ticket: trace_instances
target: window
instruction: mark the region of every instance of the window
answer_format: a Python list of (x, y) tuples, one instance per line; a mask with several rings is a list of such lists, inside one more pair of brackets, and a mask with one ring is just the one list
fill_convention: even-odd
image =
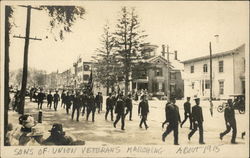
[(224, 94), (224, 81), (219, 81), (219, 94), (222, 95)]
[(90, 67), (89, 65), (84, 65), (83, 69), (84, 67), (84, 71), (89, 71)]
[(223, 61), (219, 61), (219, 72), (223, 72), (224, 61), (223, 63)]
[(203, 67), (203, 71), (204, 73), (208, 72), (208, 69), (207, 64), (204, 64)]
[(245, 62), (245, 58), (242, 58), (243, 62), (243, 72), (245, 72), (245, 68), (246, 64)]
[(194, 68), (193, 64), (190, 68), (190, 72), (193, 73), (194, 73)]
[(211, 81), (207, 80), (205, 82), (205, 89), (210, 89), (210, 82)]
[(192, 82), (192, 89), (194, 89), (194, 82)]
[(85, 80), (85, 81), (89, 79), (89, 75), (83, 75), (83, 80)]
[(175, 93), (176, 87), (175, 85), (170, 85), (170, 93)]
[(160, 81), (158, 84), (158, 91), (161, 92), (162, 92), (163, 88), (163, 85)]
[(162, 76), (162, 68), (157, 68), (155, 72), (155, 76)]
[(175, 72), (171, 72), (170, 75), (170, 79), (176, 79), (176, 73)]

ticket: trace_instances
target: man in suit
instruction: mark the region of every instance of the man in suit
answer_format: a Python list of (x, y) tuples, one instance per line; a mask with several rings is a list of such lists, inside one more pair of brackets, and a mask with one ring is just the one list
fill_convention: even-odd
[(58, 91), (56, 91), (56, 94), (55, 92), (53, 99), (54, 97), (54, 110), (57, 111), (58, 102), (60, 101), (60, 97), (58, 93)]
[(132, 102), (132, 98), (131, 100), (132, 95), (130, 93), (126, 99), (125, 98), (126, 109), (125, 118), (126, 116), (129, 112), (129, 120), (132, 121), (132, 109), (133, 107)]
[(95, 116), (96, 106), (95, 98), (92, 92), (89, 94), (88, 101), (87, 112), (87, 116), (86, 120), (88, 120), (90, 114), (92, 111), (92, 122), (96, 121), (95, 120)]
[(51, 95), (51, 91), (49, 91), (49, 94), (47, 96), (47, 107), (51, 107), (49, 108), (51, 109), (53, 98), (52, 93)]
[(124, 116), (125, 118), (124, 114), (125, 108), (125, 103), (124, 103), (122, 95), (118, 95), (118, 98), (116, 103), (115, 112), (117, 115), (116, 114), (116, 119), (113, 125), (114, 125), (115, 129), (116, 127), (116, 125), (121, 118), (121, 129), (124, 130), (125, 123)]
[[(38, 110), (39, 108), (42, 109), (42, 106), (44, 98), (46, 97), (44, 93), (43, 94), (43, 89), (40, 89), (40, 91), (37, 96), (38, 104)], [(40, 108), (39, 106), (40, 104)]]
[(79, 121), (80, 109), (81, 98), (79, 97), (81, 97), (79, 92), (76, 92), (76, 95), (74, 96), (73, 103), (72, 116), (71, 117), (73, 121), (75, 110), (77, 110), (77, 116), (76, 121)]
[(110, 110), (111, 116), (111, 121), (113, 121), (113, 110), (115, 103), (115, 97), (111, 95), (113, 94), (109, 93), (109, 95), (107, 99), (106, 100), (106, 109), (105, 120), (107, 120), (107, 117)]
[(179, 113), (179, 109), (177, 105), (175, 104), (176, 102), (175, 98), (173, 97), (170, 99), (171, 105), (170, 104), (167, 110), (167, 119), (166, 119), (168, 123), (169, 123), (165, 132), (163, 133), (162, 137), (162, 141), (165, 142), (165, 139), (169, 133), (173, 130), (174, 132), (174, 145), (179, 145), (178, 142), (178, 123), (181, 123), (180, 115)]
[(200, 103), (200, 99), (198, 98), (195, 99), (196, 105), (192, 107), (192, 114), (191, 114), (193, 126), (194, 127), (188, 135), (188, 139), (190, 140), (192, 136), (197, 130), (198, 127), (199, 129), (199, 143), (201, 144), (205, 144), (203, 138), (203, 118), (202, 109), (199, 105)]
[(149, 113), (149, 107), (148, 102), (145, 94), (142, 98), (142, 100), (139, 104), (138, 109), (138, 115), (140, 116), (141, 113), (141, 120), (139, 126), (141, 128), (142, 128), (142, 124), (143, 122), (147, 131), (148, 126), (146, 122), (148, 113)]
[(187, 119), (188, 118), (189, 118), (190, 126), (190, 131), (192, 128), (191, 114), (191, 110), (190, 97), (187, 97), (187, 100), (184, 104), (184, 112), (185, 110), (184, 115), (185, 117), (181, 124), (181, 129), (183, 125)]
[(228, 99), (228, 103), (226, 108), (225, 109), (224, 113), (224, 117), (226, 125), (226, 130), (222, 133), (220, 133), (220, 139), (222, 140), (224, 135), (225, 135), (230, 132), (231, 128), (233, 131), (232, 130), (233, 135), (232, 133), (231, 143), (233, 144), (237, 144), (236, 140), (235, 142), (237, 131), (236, 122), (234, 109), (233, 106), (232, 99)]

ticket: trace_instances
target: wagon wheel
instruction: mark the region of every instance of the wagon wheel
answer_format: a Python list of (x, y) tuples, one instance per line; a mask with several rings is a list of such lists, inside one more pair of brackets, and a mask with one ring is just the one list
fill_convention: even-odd
[(239, 109), (239, 113), (242, 114), (246, 113), (245, 112), (245, 108), (244, 107), (240, 107)]
[(224, 104), (220, 105), (217, 107), (217, 111), (221, 113), (224, 111), (224, 105), (222, 105)]

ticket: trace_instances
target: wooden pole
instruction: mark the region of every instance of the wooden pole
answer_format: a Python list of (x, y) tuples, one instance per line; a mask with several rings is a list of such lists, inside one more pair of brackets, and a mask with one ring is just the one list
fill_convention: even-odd
[(169, 53), (169, 47), (167, 44), (167, 98), (169, 102), (170, 100), (170, 68)]
[(9, 101), (9, 46), (10, 42), (9, 40), (10, 28), (9, 23), (10, 13), (11, 7), (9, 6), (5, 6), (5, 49), (5, 55), (4, 68), (5, 66), (4, 73), (4, 145), (7, 145), (7, 139), (6, 135), (8, 131), (7, 127), (8, 125), (8, 119)]
[(209, 42), (210, 57), (210, 113), (212, 117), (213, 115), (213, 107), (212, 98), (213, 100), (212, 95), (212, 86), (213, 88), (212, 83), (212, 49), (211, 42)]
[(31, 12), (31, 6), (27, 6), (27, 13), (26, 30), (25, 41), (24, 52), (24, 56), (23, 61), (24, 59), (23, 66), (23, 71), (22, 84), (20, 94), (20, 103), (19, 114), (24, 114), (25, 95), (26, 91), (27, 81), (28, 65), (28, 52), (29, 44), (30, 28)]
[(211, 42), (209, 43), (210, 57), (210, 99), (212, 102), (212, 49)]

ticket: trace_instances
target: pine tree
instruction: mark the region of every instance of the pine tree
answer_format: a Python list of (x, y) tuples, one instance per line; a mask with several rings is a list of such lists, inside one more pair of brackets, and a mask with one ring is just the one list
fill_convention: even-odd
[(133, 7), (129, 12), (126, 7), (122, 7), (121, 13), (122, 15), (120, 19), (118, 19), (118, 23), (116, 27), (117, 28), (115, 33), (114, 34), (116, 39), (116, 43), (117, 55), (119, 61), (122, 65), (122, 71), (124, 75), (125, 87), (125, 95), (129, 94), (128, 93), (129, 83), (132, 79), (132, 75), (133, 69), (136, 65), (146, 57), (143, 51), (145, 47), (146, 46), (150, 44), (148, 43), (144, 43), (144, 39), (148, 36), (144, 34), (145, 31), (139, 29), (140, 27), (140, 23), (138, 17), (139, 16), (135, 13), (135, 9)]
[(114, 86), (117, 81), (117, 75), (119, 71), (116, 70), (119, 68), (118, 66), (114, 52), (114, 48), (115, 40), (111, 32), (110, 33), (110, 28), (107, 23), (104, 27), (104, 32), (102, 36), (101, 37), (101, 47), (97, 49), (97, 57), (94, 57), (96, 61), (95, 68), (95, 81), (99, 82), (100, 83), (105, 87), (107, 88), (107, 94), (109, 93), (109, 89), (114, 87)]

